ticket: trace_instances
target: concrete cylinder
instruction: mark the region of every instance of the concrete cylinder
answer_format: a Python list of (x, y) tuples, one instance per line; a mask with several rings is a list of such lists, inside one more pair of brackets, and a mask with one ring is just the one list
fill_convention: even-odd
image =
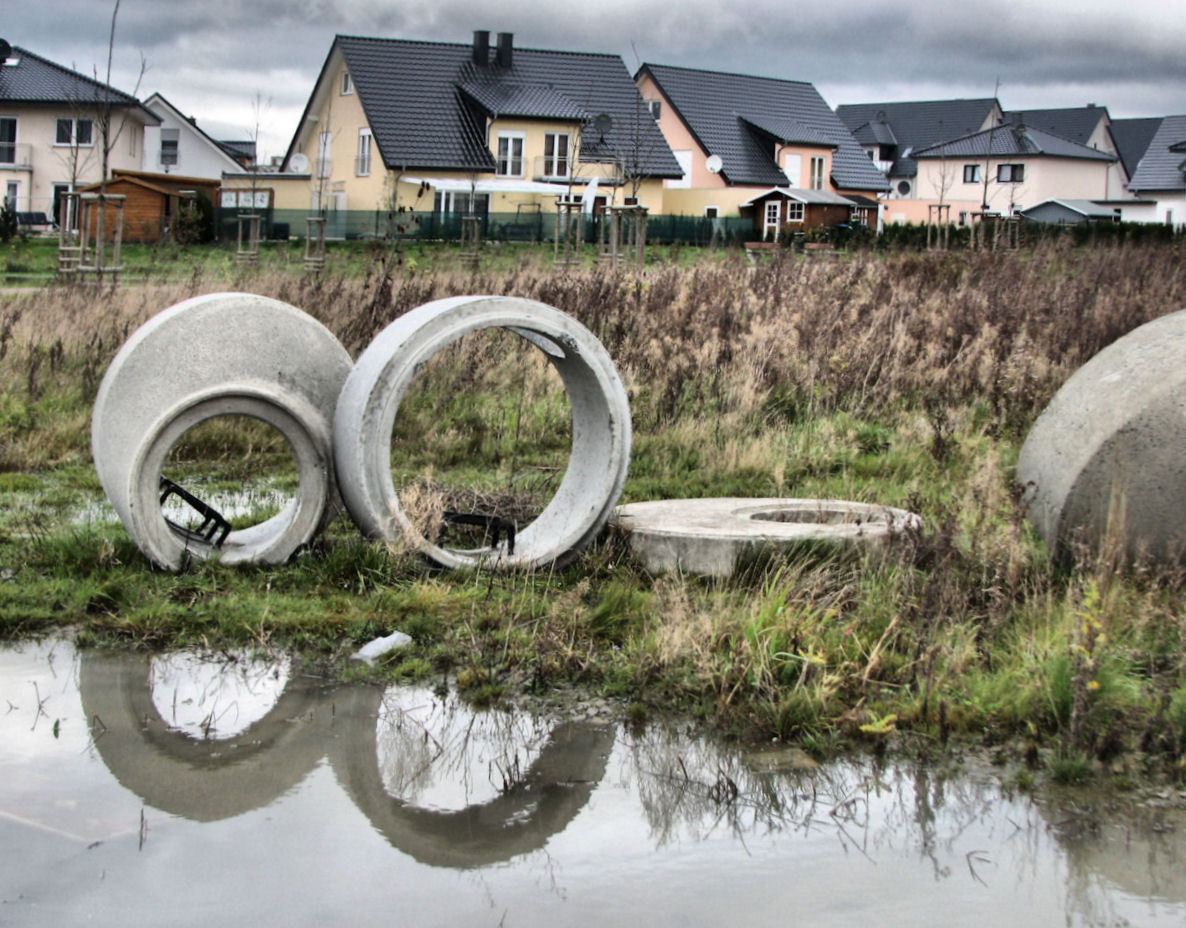
[[(564, 561), (593, 539), (608, 520), (626, 479), (632, 434), (628, 398), (611, 359), (595, 336), (571, 317), (545, 304), (520, 298), (493, 296), (464, 296), (434, 301), (411, 311), (380, 332), (357, 361), (342, 390), (334, 420), (334, 455), (343, 499), (353, 520), (368, 537), (390, 542), (401, 537), (442, 566), (466, 568), (484, 564), (501, 567), (532, 568)], [(423, 536), (411, 523), (401, 504), (391, 473), (391, 437), (396, 415), (420, 365), (466, 334), (489, 328), (506, 328), (537, 346), (558, 373), (569, 397), (572, 413), (572, 449), (564, 475), (552, 500), (535, 520), (517, 532), (513, 553), (505, 543), (477, 550), (461, 550), (439, 546)]]
[[(100, 385), (92, 416), (92, 450), (98, 477), (124, 526), (143, 553), (158, 566), (177, 571), (191, 558), (218, 557), (226, 563), (280, 563), (313, 538), (335, 511), (336, 490), (331, 447), (332, 415), (336, 399), (350, 369), (350, 355), (324, 326), (294, 307), (273, 299), (242, 293), (217, 293), (189, 299), (164, 310), (137, 330), (115, 356)], [(207, 419), (229, 415), (251, 415), (283, 433), (292, 450), (300, 473), (295, 499), (279, 514), (257, 525), (230, 533), (220, 548), (185, 537), (168, 525), (160, 506), (160, 478), (168, 453), (184, 433)]]

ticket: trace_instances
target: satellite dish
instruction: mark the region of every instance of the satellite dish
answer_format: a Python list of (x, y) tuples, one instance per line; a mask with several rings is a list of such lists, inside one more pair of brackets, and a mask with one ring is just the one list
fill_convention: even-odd
[(6, 40), (0, 39), (0, 63), (2, 63), (11, 55), (12, 47)]
[(603, 141), (605, 136), (612, 128), (613, 124), (612, 118), (608, 113), (603, 113), (594, 118), (594, 127), (599, 134)]
[(713, 154), (708, 156), (705, 162), (706, 169), (712, 174), (719, 174), (723, 167), (723, 160), (719, 155)]
[(289, 159), (289, 170), (294, 173), (306, 173), (309, 167), (309, 161), (306, 155), (298, 152)]

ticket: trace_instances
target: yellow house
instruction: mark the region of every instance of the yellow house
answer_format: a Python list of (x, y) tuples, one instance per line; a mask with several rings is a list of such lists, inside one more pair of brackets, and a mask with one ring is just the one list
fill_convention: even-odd
[[(810, 83), (658, 65), (647, 63), (635, 75), (636, 84), (681, 167), (681, 176), (663, 182), (663, 213), (719, 218), (753, 215), (756, 235), (777, 226), (803, 224), (803, 204), (826, 201), (833, 206), (844, 195), (873, 196), (889, 188), (884, 176), (874, 168), (860, 146)], [(761, 197), (774, 188), (787, 192), (777, 197)]]
[(472, 45), (342, 36), (336, 36), (278, 174), (267, 178), (276, 208), (324, 212), (330, 235), (385, 234), (392, 229), (423, 232), (424, 223), (434, 223), (447, 233), (450, 222), (467, 215), (482, 216), (493, 234), (527, 233), (553, 218), (558, 197), (581, 198), (590, 209), (635, 204), (660, 209), (664, 179), (681, 177), (681, 169), (647, 111), (621, 58), (613, 55), (514, 48), (513, 35), (501, 32), (493, 44), (487, 31), (477, 31)]

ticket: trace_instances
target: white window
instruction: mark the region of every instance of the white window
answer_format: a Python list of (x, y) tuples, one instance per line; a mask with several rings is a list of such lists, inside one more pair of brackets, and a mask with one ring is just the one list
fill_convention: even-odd
[(19, 183), (16, 181), (8, 181), (6, 185), (5, 200), (5, 206), (12, 212), (17, 212), (19, 199)]
[(1025, 168), (1024, 164), (1012, 163), (998, 164), (997, 173), (997, 181), (1001, 183), (1020, 183), (1024, 181)]
[(331, 173), (331, 160), (330, 156), (332, 136), (330, 132), (321, 132), (319, 135), (317, 165), (317, 176), (320, 178), (328, 178)]
[(981, 178), (979, 164), (965, 164), (963, 168), (963, 183), (978, 183)]
[(56, 122), (56, 144), (83, 147), (90, 147), (93, 143), (93, 124), (91, 119), (81, 118), (59, 118)]
[(665, 186), (669, 188), (685, 189), (691, 187), (691, 182), (692, 162), (693, 154), (691, 150), (675, 150), (673, 153), (680, 167), (682, 174), (681, 179), (669, 179), (665, 181)]
[(796, 201), (787, 201), (786, 212), (786, 222), (793, 222), (802, 223), (804, 219), (804, 204)]
[(508, 133), (499, 135), (497, 144), (496, 175), (510, 177), (524, 177), (523, 163), (524, 143), (525, 139), (523, 133)]
[(353, 94), (353, 85), (351, 75), (346, 69), (341, 73), (340, 92), (343, 95)]
[(371, 144), (372, 134), (370, 128), (359, 128), (356, 162), (356, 176), (369, 176), (371, 163)]
[(554, 177), (565, 178), (569, 176), (570, 135), (561, 133), (546, 133), (544, 147), (544, 164), (543, 175), (550, 178)]
[(800, 187), (802, 183), (802, 156), (798, 154), (788, 153), (784, 153), (783, 160), (783, 171), (791, 185), (795, 187)]
[(649, 100), (645, 102), (649, 113), (653, 119), (657, 121), (660, 119), (662, 107), (661, 101), (657, 100)]
[(160, 144), (159, 163), (163, 166), (177, 165), (178, 161), (179, 147), (179, 129), (173, 128), (161, 128), (160, 133)]
[(16, 160), (16, 141), (17, 119), (13, 117), (0, 117), (0, 164), (14, 164)]
[(487, 215), (489, 209), (489, 193), (474, 194), (455, 192), (435, 192), (433, 209), (436, 214)]
[(825, 172), (826, 158), (813, 155), (810, 167), (811, 171), (810, 184), (811, 189), (820, 190), (824, 189), (825, 183)]

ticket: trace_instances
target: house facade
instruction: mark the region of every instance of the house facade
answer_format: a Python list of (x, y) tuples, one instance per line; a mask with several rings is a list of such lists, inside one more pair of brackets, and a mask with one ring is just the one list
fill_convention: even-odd
[(950, 204), (950, 221), (967, 222), (973, 213), (988, 212), (1010, 215), (1050, 199), (1109, 200), (1113, 166), (1118, 156), (1072, 142), (1039, 129), (1012, 122), (912, 153), (917, 165), (917, 195), (922, 202)]
[(0, 195), (17, 212), (43, 213), (56, 219), (60, 214), (59, 205), (65, 193), (102, 180), (105, 126), (106, 130), (108, 171), (119, 168), (137, 171), (142, 165), (145, 127), (157, 125), (160, 119), (131, 96), (18, 47), (11, 47), (0, 66)]
[(335, 224), (335, 216), (352, 215), (364, 224), (390, 214), (399, 217), (482, 215), (503, 223), (529, 224), (555, 212), (557, 197), (580, 198), (591, 209), (633, 203), (657, 210), (661, 205), (664, 178), (679, 178), (680, 168), (645, 107), (620, 57), (611, 55), (515, 48), (512, 34), (502, 32), (493, 43), (488, 32), (478, 31), (472, 45), (336, 36), (278, 174), (265, 177), (277, 208), (324, 211), (329, 229), (351, 236), (352, 229)]
[(142, 156), (141, 171), (155, 174), (174, 174), (187, 177), (220, 180), (224, 172), (240, 172), (246, 166), (232, 154), (234, 150), (213, 138), (200, 128), (196, 121), (184, 115), (159, 93), (154, 93), (144, 101), (144, 107), (159, 119), (158, 125), (146, 126)]
[(1083, 107), (1007, 111), (1004, 115), (1004, 122), (1038, 129), (1083, 146), (1114, 156), (1107, 177), (1107, 190), (1102, 200), (1124, 199), (1128, 196), (1127, 185), (1130, 177), (1113, 133), (1111, 117), (1106, 107), (1089, 104)]
[(1126, 209), (1124, 218), (1144, 222), (1163, 223), (1176, 229), (1186, 227), (1186, 114), (1162, 118), (1129, 183), (1129, 188), (1141, 201)]
[[(651, 64), (644, 64), (634, 78), (640, 92), (680, 166), (681, 176), (664, 181), (662, 211), (667, 214), (715, 217), (752, 215), (756, 235), (776, 224), (801, 229), (808, 227), (806, 205), (824, 195), (843, 198), (845, 194), (876, 195), (889, 189), (884, 177), (873, 167), (853, 137), (810, 83)], [(856, 204), (847, 205), (849, 217)], [(780, 187), (789, 193), (771, 193)]]

